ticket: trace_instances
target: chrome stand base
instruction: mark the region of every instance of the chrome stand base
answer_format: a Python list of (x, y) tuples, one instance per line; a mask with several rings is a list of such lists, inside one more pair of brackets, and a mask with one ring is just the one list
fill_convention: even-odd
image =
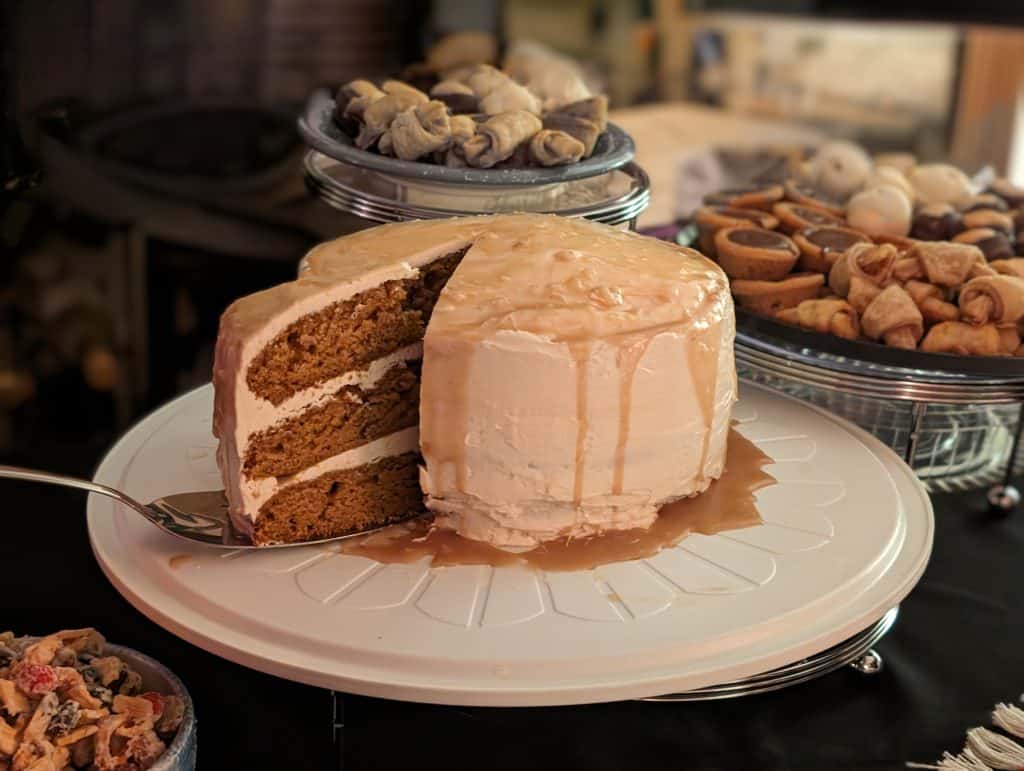
[(820, 653), (789, 665), (741, 680), (684, 692), (652, 697), (643, 700), (658, 702), (686, 702), (725, 699), (764, 693), (802, 683), (848, 666), (865, 675), (875, 675), (882, 671), (884, 664), (882, 657), (872, 648), (889, 630), (895, 622), (898, 615), (898, 607), (891, 609), (877, 622), (848, 640)]
[(1021, 502), (1021, 493), (1014, 485), (1004, 485), (1000, 484), (990, 488), (987, 494), (987, 499), (991, 509), (1005, 513), (1011, 512)]

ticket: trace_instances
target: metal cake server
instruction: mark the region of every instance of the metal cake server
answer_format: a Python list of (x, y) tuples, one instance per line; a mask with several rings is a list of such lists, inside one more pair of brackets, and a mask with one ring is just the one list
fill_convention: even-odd
[(10, 478), (82, 489), (110, 497), (138, 513), (165, 532), (193, 543), (222, 548), (241, 549), (261, 549), (308, 545), (342, 540), (381, 530), (393, 523), (340, 536), (307, 541), (256, 546), (233, 526), (228, 510), (228, 504), (223, 490), (182, 493), (162, 497), (148, 504), (143, 504), (117, 489), (86, 480), (37, 470), (12, 466), (0, 465), (0, 478)]

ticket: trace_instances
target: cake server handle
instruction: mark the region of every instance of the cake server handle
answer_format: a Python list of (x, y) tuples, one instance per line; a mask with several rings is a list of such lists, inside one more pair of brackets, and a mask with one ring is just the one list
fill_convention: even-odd
[(0, 465), (0, 478), (8, 478), (80, 489), (107, 496), (113, 498), (137, 511), (148, 519), (153, 519), (147, 507), (119, 490), (84, 479), (27, 468), (5, 465)]

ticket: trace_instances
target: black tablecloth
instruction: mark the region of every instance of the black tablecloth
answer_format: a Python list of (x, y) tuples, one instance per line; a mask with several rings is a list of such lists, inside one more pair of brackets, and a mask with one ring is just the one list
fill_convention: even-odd
[(617, 769), (621, 768), (752, 769), (898, 769), (907, 760), (929, 761), (961, 745), (966, 727), (987, 723), (987, 711), (997, 702), (1017, 699), (1024, 688), (1024, 513), (1002, 519), (989, 517), (980, 493), (934, 496), (937, 525), (934, 555), (922, 582), (903, 605), (899, 621), (878, 648), (885, 660), (884, 673), (870, 678), (847, 669), (781, 692), (729, 701), (689, 704), (627, 702), (576, 707), (529, 709), (446, 708), (344, 696), (344, 742), (340, 753), (332, 742), (330, 693), (281, 680), (227, 662), (182, 642), (144, 618), (116, 593), (94, 562), (87, 539), (82, 492), (3, 481), (3, 531), (0, 535), (0, 627), (40, 634), (60, 627), (97, 626), (113, 641), (143, 650), (172, 668), (190, 688), (199, 717), (199, 769), (409, 769), (435, 758), (447, 769)]

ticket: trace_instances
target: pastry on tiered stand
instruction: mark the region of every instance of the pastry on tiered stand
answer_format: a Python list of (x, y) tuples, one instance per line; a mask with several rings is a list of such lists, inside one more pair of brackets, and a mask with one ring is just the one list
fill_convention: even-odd
[(794, 177), (778, 184), (724, 191), (707, 196), (696, 217), (701, 249), (723, 265), (739, 307), (811, 330), (850, 339), (866, 339), (909, 350), (980, 355), (1024, 355), (1020, 340), (1024, 327), (1024, 256), (1018, 256), (1024, 235), (1024, 190), (1001, 180), (980, 191), (961, 170), (946, 164), (919, 164), (908, 154), (878, 156), (873, 160), (859, 147), (842, 141), (825, 144)]

